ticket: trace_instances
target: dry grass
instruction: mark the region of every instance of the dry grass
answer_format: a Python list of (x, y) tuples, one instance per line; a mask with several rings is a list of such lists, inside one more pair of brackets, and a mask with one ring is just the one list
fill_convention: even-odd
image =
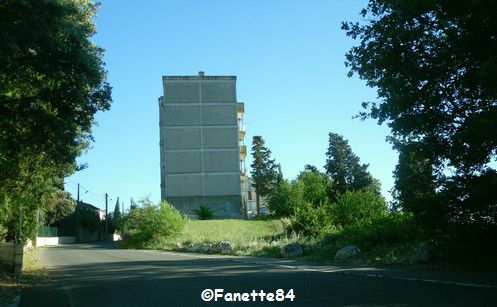
[(47, 271), (44, 266), (42, 266), (39, 260), (39, 250), (35, 249), (31, 249), (24, 252), (23, 272), (21, 278), (17, 280), (3, 274), (0, 274), (0, 306), (7, 305), (13, 302), (15, 297), (19, 295), (22, 288), (31, 286), (47, 279), (48, 277)]

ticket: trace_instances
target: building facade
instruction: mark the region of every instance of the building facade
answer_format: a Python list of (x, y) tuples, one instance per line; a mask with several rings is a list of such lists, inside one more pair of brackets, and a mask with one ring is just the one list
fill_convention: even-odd
[[(242, 201), (244, 205), (245, 215), (250, 218), (256, 216), (257, 210), (256, 197), (257, 197), (255, 188), (252, 184), (252, 177), (245, 177), (242, 183)], [(265, 197), (259, 197), (260, 213), (262, 214), (266, 214), (266, 215), (270, 213), (267, 207), (267, 202)]]
[(160, 158), (161, 180), (161, 197), (186, 214), (194, 216), (192, 210), (202, 205), (208, 206), (214, 213), (215, 217), (238, 218), (242, 216), (243, 208), (241, 194), (241, 188), (246, 150), (243, 144), (244, 131), (243, 124), (244, 103), (238, 103), (236, 96), (236, 76), (206, 76), (201, 71), (198, 76), (163, 76), (164, 95), (159, 98), (160, 120)]

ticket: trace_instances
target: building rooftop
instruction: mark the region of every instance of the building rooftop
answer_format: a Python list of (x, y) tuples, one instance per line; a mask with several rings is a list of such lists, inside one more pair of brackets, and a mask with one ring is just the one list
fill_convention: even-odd
[(205, 73), (201, 70), (198, 75), (192, 76), (162, 76), (163, 80), (236, 80), (236, 76), (205, 76)]

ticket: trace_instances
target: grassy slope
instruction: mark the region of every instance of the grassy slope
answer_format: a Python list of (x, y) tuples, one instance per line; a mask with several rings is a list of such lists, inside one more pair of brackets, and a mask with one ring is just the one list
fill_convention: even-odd
[(284, 230), (282, 222), (279, 220), (259, 221), (237, 220), (231, 219), (233, 220), (207, 220), (203, 221), (199, 220), (192, 220), (188, 222), (182, 235), (176, 239), (182, 240), (179, 242), (202, 243), (216, 243), (222, 240), (229, 241), (236, 243), (242, 243), (249, 241), (257, 240), (261, 238), (266, 238), (282, 234)]
[[(333, 263), (335, 254), (339, 248), (351, 243), (335, 237), (315, 238), (286, 234), (283, 220), (273, 219), (275, 220), (208, 220), (204, 221), (190, 220), (181, 234), (175, 237), (167, 238), (149, 245), (148, 248), (156, 249), (177, 250), (176, 243), (182, 243), (181, 251), (187, 251), (185, 247), (191, 244), (197, 245), (229, 241), (235, 244), (235, 250), (227, 254), (238, 255), (272, 257), (281, 257), (281, 248), (286, 244), (294, 242), (301, 244), (304, 254), (303, 258), (318, 262)], [(395, 246), (379, 246), (372, 251), (363, 254), (363, 261), (367, 263), (395, 264), (406, 260), (399, 259), (401, 255), (405, 255), (407, 250), (399, 249)]]
[(284, 223), (280, 220), (240, 220), (229, 219), (225, 220), (207, 220), (203, 221), (197, 220), (190, 220), (187, 224), (182, 234), (152, 244), (149, 248), (171, 249), (175, 249), (175, 243), (180, 243), (184, 246), (191, 244), (200, 244), (217, 243), (221, 241), (229, 241), (235, 244), (235, 250), (229, 254), (240, 255), (267, 256), (279, 256), (281, 247), (285, 244), (296, 241), (297, 237), (287, 237), (284, 232)]

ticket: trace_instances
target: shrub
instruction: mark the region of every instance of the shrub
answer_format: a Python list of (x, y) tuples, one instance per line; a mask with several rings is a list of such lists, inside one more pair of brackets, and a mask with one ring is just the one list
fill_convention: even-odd
[(329, 206), (326, 202), (319, 205), (315, 206), (308, 202), (303, 206), (297, 207), (291, 219), (291, 225), (289, 230), (305, 235), (312, 236), (318, 236), (328, 231), (333, 228), (329, 211)]
[(7, 229), (8, 229), (7, 225), (10, 214), (10, 207), (7, 202), (6, 197), (2, 197), (2, 193), (0, 191), (0, 243), (4, 241), (7, 235)]
[(130, 211), (124, 223), (124, 238), (130, 242), (132, 246), (139, 248), (144, 247), (152, 241), (158, 239), (174, 235), (180, 233), (183, 229), (188, 219), (185, 217), (171, 205), (164, 201), (158, 206), (144, 200), (142, 207), (138, 207)]
[(497, 233), (497, 225), (483, 227), (477, 224), (470, 225), (452, 224), (446, 231), (433, 237), (435, 245), (439, 258), (448, 264), (455, 265), (471, 269), (482, 269), (483, 268), (488, 270), (497, 271), (497, 240), (495, 240)]
[(213, 215), (213, 212), (205, 205), (199, 205), (201, 206), (197, 209), (194, 209), (192, 210), (197, 216), (199, 220), (207, 220), (212, 219)]
[(378, 216), (369, 221), (363, 221), (344, 228), (339, 234), (335, 236), (335, 240), (340, 242), (344, 245), (349, 244), (356, 244), (361, 248), (367, 250), (380, 246), (395, 245), (411, 245), (420, 241), (424, 237), (422, 228), (416, 224), (412, 214), (395, 212), (390, 214)]
[(345, 227), (360, 223), (368, 222), (374, 219), (387, 215), (387, 207), (384, 198), (373, 191), (366, 190), (364, 191), (348, 191), (343, 194), (337, 196), (337, 204), (332, 207), (332, 216), (334, 225), (340, 227)]

